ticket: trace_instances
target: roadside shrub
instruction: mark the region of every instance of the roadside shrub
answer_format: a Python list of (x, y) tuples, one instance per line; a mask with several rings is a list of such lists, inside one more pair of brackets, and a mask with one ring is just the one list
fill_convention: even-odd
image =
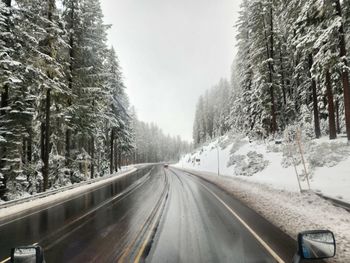
[(263, 170), (267, 166), (269, 162), (266, 160), (264, 160), (263, 155), (258, 153), (254, 151), (250, 151), (244, 159), (242, 159), (238, 162), (237, 163), (234, 171), (235, 175), (240, 176), (251, 176)]
[(348, 157), (350, 153), (350, 150), (346, 143), (334, 143), (336, 142), (331, 143), (323, 142), (325, 143), (311, 145), (311, 146), (308, 150), (306, 157), (307, 161), (311, 167), (332, 167)]

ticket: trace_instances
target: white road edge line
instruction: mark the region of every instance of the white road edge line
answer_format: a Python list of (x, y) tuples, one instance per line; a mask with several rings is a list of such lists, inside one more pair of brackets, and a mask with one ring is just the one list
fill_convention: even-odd
[[(91, 188), (76, 194), (72, 193), (72, 194), (73, 195), (66, 199), (62, 197), (64, 200), (57, 202), (59, 203), (54, 203), (54, 201), (53, 200), (53, 204), (47, 207), (42, 208), (33, 212), (8, 221), (0, 224), (0, 228), (6, 225), (22, 219), (29, 216), (36, 214), (45, 210), (47, 210), (56, 206), (58, 206), (64, 203), (75, 199), (85, 195), (92, 192), (96, 191), (104, 187), (115, 180), (116, 180), (120, 177), (117, 177), (113, 178), (113, 176), (97, 182), (97, 183), (101, 182), (101, 185), (94, 189), (92, 184), (81, 185), (84, 186), (92, 186)], [(124, 174), (119, 175), (125, 176), (130, 174), (136, 171), (131, 170), (126, 172)], [(67, 191), (76, 189), (77, 188), (81, 186), (77, 186), (76, 188), (68, 189)], [(113, 179), (111, 178), (115, 179), (107, 182), (106, 180)], [(45, 204), (40, 204), (39, 207), (44, 205)], [(30, 209), (35, 209), (35, 207), (34, 207)], [(65, 191), (57, 193), (62, 193)], [(39, 198), (40, 199), (35, 199), (37, 200), (41, 199)], [(102, 183), (104, 182), (105, 184)]]
[[(0, 262), (1, 263), (5, 263), (10, 261), (11, 259), (11, 257), (9, 257), (1, 261)], [(34, 244), (31, 245), (34, 246), (38, 245), (38, 243), (34, 243)]]
[[(39, 212), (45, 210), (63, 203), (70, 200), (74, 200), (73, 199), (83, 195), (84, 194), (86, 194), (87, 193), (84, 193), (80, 194), (78, 196), (59, 203), (51, 206), (47, 208), (45, 208), (25, 216), (18, 218), (20, 219), (15, 219), (9, 222), (12, 222)], [(96, 210), (112, 201), (113, 201), (118, 197), (120, 197), (123, 192), (114, 197), (106, 203), (102, 204), (100, 204), (97, 208), (93, 209), (94, 211), (91, 211), (87, 213), (89, 214), (95, 211)], [(11, 257), (8, 257), (1, 261), (0, 262), (1, 263), (5, 263), (10, 261)], [(91, 191), (97, 190), (104, 187), (105, 186), (102, 186), (98, 188)], [(140, 186), (142, 185), (138, 185), (133, 189), (130, 191), (134, 190)], [(39, 244), (37, 243), (35, 243), (31, 245), (34, 246)], [(147, 176), (150, 172), (148, 172), (148, 173), (143, 176)], [(7, 221), (4, 225), (8, 224), (8, 222)], [(85, 215), (81, 217), (83, 217), (87, 215), (86, 213)], [(77, 219), (73, 221), (75, 222)], [(143, 182), (139, 183), (142, 184)], [(0, 226), (4, 226), (2, 225), (0, 225)], [(79, 217), (78, 219), (80, 219)], [(146, 179), (145, 180), (146, 182)]]
[(212, 191), (207, 187), (203, 184), (199, 182), (205, 189), (209, 192), (223, 205), (224, 205), (227, 210), (242, 223), (247, 230), (257, 239), (260, 243), (271, 255), (278, 263), (286, 263), (285, 261), (281, 259), (275, 251), (258, 235), (242, 218), (235, 212), (220, 198)]

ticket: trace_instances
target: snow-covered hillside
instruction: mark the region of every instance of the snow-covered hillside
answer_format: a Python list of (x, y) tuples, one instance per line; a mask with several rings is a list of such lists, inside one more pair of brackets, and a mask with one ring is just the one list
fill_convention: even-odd
[[(342, 138), (330, 141), (327, 137), (316, 140), (301, 141), (301, 147), (303, 155), (300, 154), (300, 150), (297, 142), (287, 143), (283, 141), (251, 141), (246, 137), (236, 134), (231, 134), (219, 138), (197, 149), (193, 152), (183, 156), (176, 166), (184, 168), (217, 173), (223, 175), (241, 178), (248, 181), (269, 185), (277, 189), (281, 189), (294, 192), (299, 190), (297, 175), (299, 176), (302, 189), (307, 190), (308, 186), (306, 174), (308, 174), (311, 189), (324, 195), (350, 202), (350, 146), (348, 146), (346, 138)], [(305, 168), (303, 164), (302, 157), (305, 159)]]

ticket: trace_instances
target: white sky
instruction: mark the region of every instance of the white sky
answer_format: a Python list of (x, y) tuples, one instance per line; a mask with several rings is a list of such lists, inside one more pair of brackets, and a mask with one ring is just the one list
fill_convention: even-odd
[(221, 77), (230, 78), (230, 68), (235, 54), (235, 25), (241, 0), (101, 0), (106, 23), (113, 25), (109, 32), (109, 41), (116, 49), (123, 71), (128, 94), (131, 102), (136, 108), (139, 119), (148, 122), (155, 122), (166, 133), (173, 135), (179, 135), (184, 139), (192, 142), (192, 129), (196, 103), (199, 96), (219, 81)]

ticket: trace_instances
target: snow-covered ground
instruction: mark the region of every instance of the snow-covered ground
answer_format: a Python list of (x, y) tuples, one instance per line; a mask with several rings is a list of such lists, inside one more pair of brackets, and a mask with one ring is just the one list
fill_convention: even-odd
[[(350, 213), (333, 205), (315, 194), (315, 191), (327, 196), (339, 199), (350, 203), (350, 148), (345, 138), (329, 141), (327, 137), (316, 140), (301, 140), (302, 156), (297, 142), (287, 143), (283, 141), (252, 141), (242, 135), (234, 134), (229, 134), (211, 142), (182, 157), (175, 167), (183, 168), (193, 172), (200, 171), (199, 175), (223, 188), (244, 202), (294, 238), (296, 238), (298, 232), (310, 229), (329, 229), (335, 233), (338, 245), (336, 262), (350, 262)], [(308, 184), (305, 174), (308, 174), (311, 191), (300, 192), (297, 176), (298, 175), (302, 189), (307, 190)], [(302, 159), (306, 162), (304, 167)]]
[[(200, 171), (204, 171), (218, 173), (218, 162), (219, 164), (219, 174), (236, 178), (240, 178), (247, 181), (259, 183), (270, 186), (277, 189), (286, 190), (293, 192), (299, 192), (299, 187), (296, 173), (299, 176), (302, 189), (307, 190), (308, 186), (305, 174), (305, 170), (297, 142), (293, 143), (287, 144), (282, 141), (281, 144), (276, 144), (274, 140), (269, 142), (255, 141), (250, 142), (246, 137), (235, 134), (231, 134), (222, 137), (213, 141), (189, 154), (183, 156), (176, 166)], [(342, 138), (330, 141), (325, 137), (320, 139), (301, 142), (302, 151), (305, 160), (306, 172), (308, 175), (311, 189), (324, 195), (345, 201), (350, 203), (350, 146), (348, 146), (346, 138)]]
[(128, 175), (137, 169), (132, 166), (127, 167), (123, 167), (123, 169), (117, 173), (114, 173), (113, 175), (103, 178), (100, 180), (89, 183), (88, 181), (83, 184), (77, 184), (74, 188), (66, 190), (63, 187), (62, 191), (56, 192), (56, 191), (51, 195), (46, 196), (41, 198), (36, 198), (34, 195), (32, 199), (25, 202), (13, 205), (9, 207), (3, 208), (0, 209), (0, 220), (5, 218), (27, 210), (38, 209), (44, 205), (48, 205), (52, 203), (58, 203), (61, 201), (66, 200), (73, 197), (90, 190), (111, 182), (117, 178)]

